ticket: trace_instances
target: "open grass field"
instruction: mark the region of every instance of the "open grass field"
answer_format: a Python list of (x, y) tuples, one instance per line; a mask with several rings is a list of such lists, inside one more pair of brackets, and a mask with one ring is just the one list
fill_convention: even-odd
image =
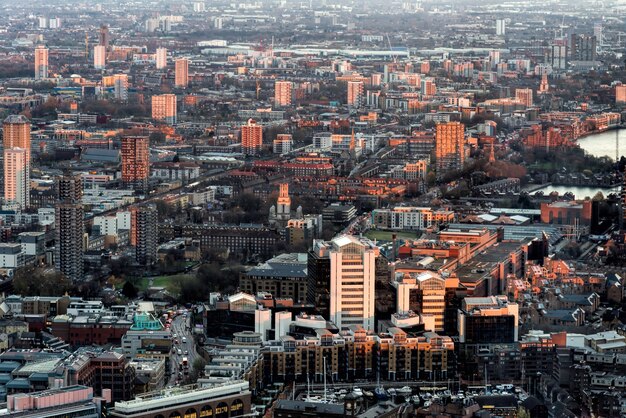
[(395, 233), (398, 239), (417, 239), (421, 234), (418, 232), (401, 231), (395, 232), (390, 231), (374, 230), (370, 230), (364, 235), (368, 238), (372, 240), (388, 241), (392, 241), (392, 235)]

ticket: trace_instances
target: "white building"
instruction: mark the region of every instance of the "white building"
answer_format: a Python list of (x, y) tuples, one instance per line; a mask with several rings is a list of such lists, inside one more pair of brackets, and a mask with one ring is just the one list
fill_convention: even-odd
[(103, 45), (96, 45), (94, 48), (94, 68), (97, 69), (104, 69), (106, 64), (106, 47)]
[(17, 243), (0, 243), (0, 267), (5, 268), (12, 269), (22, 267), (24, 264), (24, 255), (21, 244)]
[(166, 67), (167, 65), (167, 49), (165, 48), (157, 48), (156, 50), (155, 59), (156, 65), (156, 69), (162, 69)]
[(329, 253), (331, 270), (330, 297), (330, 317), (339, 328), (360, 325), (369, 330), (374, 331), (375, 323), (374, 319), (375, 285), (375, 262), (379, 252), (378, 248), (369, 240), (360, 240), (352, 236), (344, 235), (333, 239), (330, 243)]

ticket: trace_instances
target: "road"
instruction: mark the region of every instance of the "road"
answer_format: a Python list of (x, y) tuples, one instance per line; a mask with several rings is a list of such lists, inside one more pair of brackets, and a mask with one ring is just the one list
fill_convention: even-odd
[[(190, 316), (186, 317), (182, 315), (177, 315), (172, 321), (170, 328), (173, 336), (175, 334), (174, 341), (178, 340), (178, 344), (174, 343), (175, 350), (170, 357), (170, 364), (172, 373), (166, 386), (172, 386), (177, 383), (179, 370), (179, 366), (182, 362), (182, 357), (187, 357), (188, 360), (189, 370), (191, 370), (195, 359), (199, 357), (199, 355), (196, 350), (194, 341), (192, 337), (190, 325), (191, 321)], [(183, 336), (187, 340), (183, 343)], [(182, 354), (178, 354), (179, 348)]]

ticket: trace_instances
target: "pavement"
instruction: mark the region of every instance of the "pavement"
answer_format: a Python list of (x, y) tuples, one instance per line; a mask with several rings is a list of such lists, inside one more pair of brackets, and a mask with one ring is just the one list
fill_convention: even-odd
[[(199, 357), (199, 355), (196, 350), (194, 341), (191, 332), (191, 317), (189, 316), (185, 318), (183, 315), (177, 315), (172, 321), (170, 329), (173, 335), (176, 334), (175, 340), (178, 340), (178, 344), (173, 343), (176, 351), (170, 354), (170, 364), (172, 373), (168, 381), (167, 386), (174, 386), (177, 381), (179, 369), (179, 364), (181, 364), (183, 357), (187, 357), (189, 370), (190, 371), (193, 365), (194, 360)], [(180, 349), (182, 354), (178, 356), (178, 349)], [(186, 337), (186, 342), (183, 342), (183, 337)], [(188, 354), (184, 354), (187, 350)]]

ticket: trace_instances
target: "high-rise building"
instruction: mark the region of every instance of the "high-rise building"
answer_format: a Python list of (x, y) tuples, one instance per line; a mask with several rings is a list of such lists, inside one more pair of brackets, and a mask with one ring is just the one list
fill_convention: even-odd
[(503, 19), (497, 19), (496, 22), (496, 35), (500, 36), (504, 36), (506, 32), (506, 27), (505, 20)]
[(348, 106), (360, 108), (363, 103), (364, 87), (363, 81), (348, 81), (347, 86), (347, 102)]
[(98, 40), (98, 44), (105, 47), (105, 49), (108, 49), (110, 41), (110, 35), (109, 30), (107, 25), (101, 25), (99, 32)]
[(375, 297), (375, 261), (379, 254), (378, 248), (369, 240), (361, 240), (353, 236), (344, 235), (333, 239), (330, 243), (330, 319), (339, 327), (361, 326), (367, 330), (375, 331), (374, 309)]
[(63, 273), (67, 278), (73, 281), (82, 279), (84, 267), (83, 262), (84, 213), (82, 202), (82, 181), (81, 176), (62, 176), (55, 179), (55, 186), (58, 201), (55, 207), (55, 252), (54, 256), (56, 269)]
[(520, 89), (516, 89), (515, 92), (515, 99), (520, 102), (527, 108), (529, 108), (533, 106), (533, 90), (529, 88), (524, 88)]
[(603, 24), (600, 22), (594, 24), (594, 35), (596, 38), (597, 45), (598, 49), (602, 46), (603, 34)]
[(30, 163), (27, 159), (27, 154), (25, 149), (21, 148), (4, 149), (4, 201), (17, 204), (23, 209), (29, 207), (30, 203)]
[(152, 118), (156, 120), (160, 120), (166, 123), (171, 125), (176, 124), (177, 118), (177, 106), (176, 95), (172, 94), (163, 94), (161, 95), (156, 95), (152, 97)]
[(437, 176), (442, 176), (448, 171), (461, 169), (464, 163), (465, 155), (464, 147), (465, 143), (465, 126), (459, 122), (448, 122), (446, 123), (440, 123), (436, 125), (435, 143), (436, 165)]
[(434, 78), (430, 77), (428, 77), (421, 80), (421, 94), (428, 97), (436, 94), (436, 84)]
[(561, 70), (566, 68), (567, 62), (567, 46), (565, 40), (555, 40), (553, 44), (550, 47), (549, 55), (549, 59), (548, 63), (556, 70)]
[(116, 100), (124, 101), (128, 100), (128, 87), (129, 83), (127, 74), (113, 74), (114, 92), (114, 96)]
[(158, 236), (158, 212), (155, 205), (152, 204), (138, 205), (131, 208), (131, 244), (135, 246), (135, 257), (137, 262), (143, 265), (149, 265), (156, 261), (157, 256)]
[(291, 199), (289, 193), (289, 183), (284, 183), (280, 185), (279, 196), (277, 200), (276, 216), (278, 220), (286, 221), (290, 219), (291, 215)]
[(186, 58), (180, 58), (175, 61), (175, 87), (186, 88), (188, 85), (188, 74), (189, 60)]
[(256, 123), (255, 119), (249, 119), (247, 124), (241, 127), (241, 137), (242, 153), (252, 155), (258, 154), (261, 149), (263, 137), (262, 126)]
[(195, 13), (201, 13), (206, 11), (206, 5), (204, 1), (194, 1), (193, 4), (193, 9)]
[(167, 65), (167, 49), (162, 47), (156, 49), (155, 59), (156, 63), (156, 69), (164, 69)]
[(24, 115), (11, 115), (6, 118), (3, 123), (3, 149), (16, 148), (22, 148), (26, 150), (27, 155), (27, 159), (30, 165), (31, 157), (31, 128), (30, 122)]
[(277, 107), (281, 107), (290, 106), (292, 103), (293, 83), (289, 81), (275, 81), (275, 90), (274, 105)]
[(597, 51), (597, 40), (596, 36), (584, 34), (571, 34), (570, 39), (570, 61), (595, 61), (597, 57), (596, 55)]
[(144, 136), (129, 136), (122, 138), (121, 149), (121, 171), (122, 181), (127, 187), (131, 187), (137, 190), (146, 191), (150, 167), (149, 138)]
[(48, 54), (49, 50), (44, 46), (40, 45), (35, 48), (35, 79), (43, 79), (48, 78)]
[(4, 157), (5, 159), (4, 169), (5, 179), (5, 201), (11, 201), (19, 204), (23, 208), (29, 207), (30, 191), (31, 140), (30, 133), (30, 123), (28, 119), (22, 115), (11, 115), (4, 120), (3, 127), (3, 146), (5, 153)]
[(97, 69), (104, 69), (106, 65), (106, 47), (102, 45), (96, 45), (94, 48), (94, 68)]
[(548, 81), (547, 72), (544, 72), (542, 75), (541, 84), (540, 82), (539, 92), (540, 94), (544, 94), (548, 92), (549, 90), (549, 85)]
[(615, 87), (615, 100), (616, 104), (626, 104), (626, 85), (620, 84)]

